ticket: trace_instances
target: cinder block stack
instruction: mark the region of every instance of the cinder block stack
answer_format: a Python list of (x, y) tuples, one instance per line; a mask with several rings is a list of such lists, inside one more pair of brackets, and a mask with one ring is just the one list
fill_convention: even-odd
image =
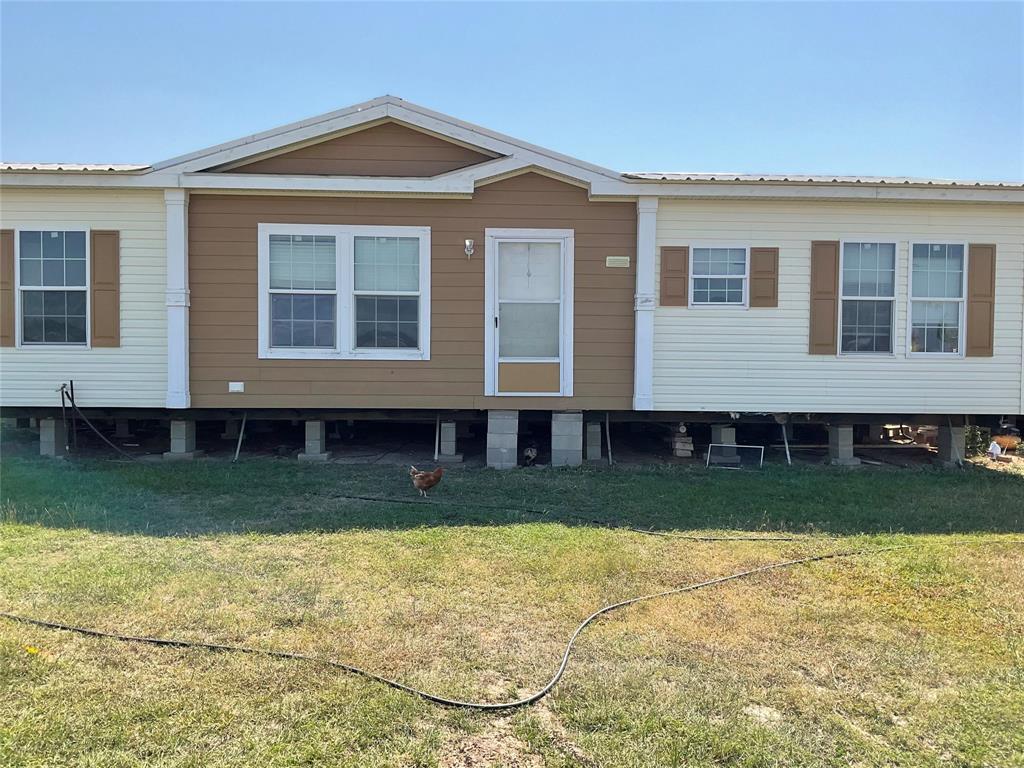
[(552, 412), (551, 435), (552, 466), (581, 466), (583, 459), (583, 417), (582, 412)]
[(693, 438), (687, 434), (688, 431), (685, 423), (679, 423), (669, 437), (672, 448), (673, 457), (686, 458), (692, 457), (693, 453)]
[(518, 461), (518, 410), (489, 410), (488, 415), (488, 428), (486, 453), (488, 466), (497, 469), (505, 469), (516, 468)]

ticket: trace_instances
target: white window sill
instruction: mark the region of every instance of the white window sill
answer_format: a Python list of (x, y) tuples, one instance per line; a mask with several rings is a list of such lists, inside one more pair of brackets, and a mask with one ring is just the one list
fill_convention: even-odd
[[(715, 309), (722, 308), (747, 309), (749, 305), (745, 302), (743, 303), (729, 302), (690, 302), (688, 306), (694, 309)], [(676, 308), (683, 309), (688, 308), (685, 306)]]
[(70, 344), (24, 343), (16, 345), (15, 349), (24, 350), (61, 351), (89, 351), (93, 348), (89, 345), (77, 344)]
[(303, 360), (372, 360), (395, 361), (429, 361), (429, 353), (419, 349), (409, 350), (359, 350), (342, 352), (334, 350), (296, 349), (272, 349), (259, 352), (259, 359)]
[(485, 395), (485, 397), (515, 397), (519, 398), (532, 397), (570, 397), (560, 392), (498, 392), (492, 395)]

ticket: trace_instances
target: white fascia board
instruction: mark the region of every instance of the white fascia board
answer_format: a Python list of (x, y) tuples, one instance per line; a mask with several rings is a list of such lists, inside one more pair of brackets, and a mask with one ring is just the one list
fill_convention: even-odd
[(472, 195), (477, 182), (521, 170), (533, 165), (530, 161), (506, 156), (433, 177), (354, 177), (298, 176), (262, 174), (202, 173), (157, 173), (140, 176), (102, 176), (98, 175), (9, 173), (0, 174), (0, 187), (120, 187), (209, 190), (280, 191), (333, 192), (379, 194), (445, 194)]
[(963, 189), (906, 187), (854, 184), (746, 184), (731, 182), (704, 182), (695, 184), (635, 183), (627, 181), (596, 181), (591, 184), (591, 197), (622, 196), (655, 196), (663, 198), (744, 199), (844, 200), (967, 202), (1024, 203), (1024, 189)]
[(473, 191), (473, 181), (457, 180), (439, 180), (426, 178), (342, 177), (323, 177), (225, 173), (209, 174), (182, 174), (184, 187), (196, 190), (293, 191), (392, 194), (460, 194), (471, 195)]
[(176, 188), (181, 186), (181, 175), (174, 173), (159, 173), (147, 172), (136, 175), (114, 174), (109, 175), (81, 173), (40, 173), (0, 172), (0, 187), (44, 187), (141, 188), (155, 189)]
[(187, 173), (181, 174), (183, 187), (198, 190), (301, 191), (382, 194), (445, 194), (472, 195), (477, 181), (518, 170), (531, 164), (515, 157), (503, 157), (433, 177), (380, 177), (294, 176), (269, 174)]
[(885, 201), (891, 202), (910, 201), (998, 203), (1024, 204), (1024, 189), (985, 189), (903, 188), (856, 185), (777, 185), (725, 183), (676, 184), (612, 181), (583, 174), (576, 168), (547, 160), (517, 154), (431, 178), (341, 177), (289, 176), (220, 173), (214, 174), (151, 172), (134, 175), (110, 174), (0, 172), (0, 187), (70, 188), (121, 188), (166, 189), (176, 188), (249, 190), (411, 194), (472, 194), (477, 183), (533, 166), (589, 183), (591, 198), (625, 199), (647, 196), (684, 199), (739, 199)]

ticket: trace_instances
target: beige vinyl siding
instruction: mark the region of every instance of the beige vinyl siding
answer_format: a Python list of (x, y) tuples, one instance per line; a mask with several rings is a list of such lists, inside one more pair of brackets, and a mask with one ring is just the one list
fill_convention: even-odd
[[(1024, 323), (1024, 207), (1011, 205), (746, 201), (679, 201), (662, 199), (659, 204), (657, 243), (661, 247), (712, 241), (728, 244), (779, 247), (778, 308), (658, 307), (655, 317), (654, 402), (657, 410), (719, 411), (1015, 414), (1024, 411), (1022, 380), (1022, 327)], [(913, 241), (995, 243), (997, 247), (995, 347), (992, 358), (969, 357), (961, 358), (908, 356), (909, 243)], [(888, 355), (833, 356), (808, 354), (811, 241), (860, 238), (896, 241), (897, 253), (894, 354)]]
[(166, 317), (165, 212), (163, 195), (160, 191), (24, 189), (0, 188), (0, 229), (70, 229), (82, 227), (120, 232), (120, 346), (77, 350), (37, 348), (0, 348), (0, 403), (4, 406), (60, 406), (60, 400), (55, 390), (61, 383), (74, 379), (77, 400), (81, 405), (103, 407), (164, 407), (166, 396)]

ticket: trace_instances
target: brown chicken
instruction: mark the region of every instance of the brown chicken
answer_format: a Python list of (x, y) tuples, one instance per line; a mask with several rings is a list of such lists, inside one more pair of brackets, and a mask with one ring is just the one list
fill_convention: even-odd
[(420, 492), (421, 496), (427, 497), (427, 491), (435, 486), (441, 481), (444, 471), (443, 467), (439, 467), (431, 472), (418, 470), (415, 466), (412, 466), (409, 471), (414, 487)]

